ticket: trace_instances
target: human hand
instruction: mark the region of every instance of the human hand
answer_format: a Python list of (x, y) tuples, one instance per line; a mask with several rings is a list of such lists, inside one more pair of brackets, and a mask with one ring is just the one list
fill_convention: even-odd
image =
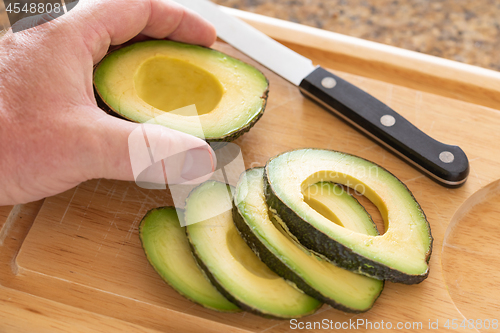
[[(180, 152), (181, 166), (178, 171), (185, 178), (194, 179), (211, 173), (214, 169), (215, 154), (207, 143), (195, 137), (157, 125), (137, 124), (108, 115), (96, 106), (93, 90), (92, 77), (93, 66), (103, 58), (110, 45), (118, 45), (135, 38), (164, 38), (207, 46), (215, 41), (216, 35), (213, 27), (196, 14), (169, 0), (81, 0), (75, 8), (63, 16), (39, 26), (16, 33), (8, 32), (0, 41), (0, 205), (23, 203), (33, 201), (65, 191), (84, 181), (95, 178), (106, 178), (122, 180), (134, 180), (129, 154), (128, 139), (131, 132), (143, 125), (150, 143), (152, 139), (164, 149), (161, 155), (166, 156)], [(182, 165), (184, 160), (197, 162)], [(167, 179), (173, 183), (177, 179)]]

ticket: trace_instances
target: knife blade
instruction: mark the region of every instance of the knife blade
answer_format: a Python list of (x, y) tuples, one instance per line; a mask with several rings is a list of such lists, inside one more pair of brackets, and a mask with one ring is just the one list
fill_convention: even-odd
[(458, 146), (441, 143), (423, 132), (388, 106), (366, 92), (319, 66), (314, 66), (311, 60), (291, 50), (244, 22), (221, 11), (218, 6), (207, 0), (175, 0), (180, 4), (198, 13), (216, 27), (218, 37), (298, 87), (305, 96), (313, 100), (389, 150), (440, 184), (447, 187), (460, 187), (466, 182), (469, 172), (469, 163), (465, 152)]

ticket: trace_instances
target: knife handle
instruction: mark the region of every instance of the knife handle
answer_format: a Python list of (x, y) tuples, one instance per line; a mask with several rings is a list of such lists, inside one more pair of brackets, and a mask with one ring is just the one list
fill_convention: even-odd
[(469, 163), (466, 155), (460, 147), (442, 143), (430, 137), (382, 102), (367, 93), (321, 67), (317, 67), (313, 72), (303, 79), (299, 86), (302, 93), (349, 123), (357, 129), (398, 155), (411, 165), (422, 171), (439, 183), (447, 187), (458, 187), (464, 184), (469, 173)]

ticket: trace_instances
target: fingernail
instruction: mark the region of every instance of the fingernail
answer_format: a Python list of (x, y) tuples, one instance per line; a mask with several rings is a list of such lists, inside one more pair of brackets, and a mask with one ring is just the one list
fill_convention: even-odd
[(214, 161), (213, 157), (211, 153), (210, 148), (206, 147), (198, 147), (190, 150), (186, 152), (184, 164), (181, 173), (181, 177), (188, 181), (196, 179), (207, 175), (213, 172), (215, 168)]

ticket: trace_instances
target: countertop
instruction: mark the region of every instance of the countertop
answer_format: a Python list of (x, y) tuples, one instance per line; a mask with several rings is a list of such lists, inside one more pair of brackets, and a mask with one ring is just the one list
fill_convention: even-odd
[[(417, 0), (263, 0), (212, 0), (218, 4), (295, 22), (360, 38), (390, 45), (500, 71), (500, 24), (498, 20), (500, 16), (500, 2), (492, 0)], [(7, 22), (2, 0), (0, 0), (0, 30)]]
[(319, 28), (343, 34), (466, 63), (500, 71), (500, 2), (492, 0), (361, 0), (235, 0), (212, 0), (218, 4)]

